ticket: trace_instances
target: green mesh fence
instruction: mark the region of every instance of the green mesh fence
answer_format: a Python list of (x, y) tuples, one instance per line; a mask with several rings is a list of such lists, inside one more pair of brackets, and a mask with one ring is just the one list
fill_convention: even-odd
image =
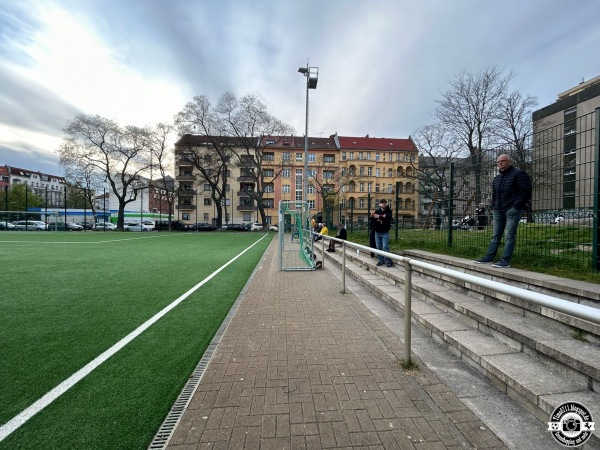
[(309, 220), (310, 211), (307, 203), (296, 201), (280, 201), (279, 204), (279, 270), (313, 270), (315, 266), (313, 247), (313, 242), (310, 229)]

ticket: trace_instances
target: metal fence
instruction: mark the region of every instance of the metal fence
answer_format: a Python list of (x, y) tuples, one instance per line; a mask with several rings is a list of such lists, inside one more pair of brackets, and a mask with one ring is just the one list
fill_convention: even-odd
[[(600, 109), (562, 124), (536, 131), (529, 140), (532, 144), (520, 151), (510, 147), (500, 147), (482, 152), (479, 164), (472, 164), (472, 157), (452, 162), (449, 178), (447, 195), (436, 199), (429, 213), (421, 216), (417, 228), (435, 231), (427, 234), (429, 240), (436, 240), (452, 246), (472, 246), (484, 251), (491, 237), (492, 220), (491, 213), (487, 207), (491, 198), (491, 182), (497, 173), (495, 160), (498, 155), (507, 153), (515, 160), (514, 165), (530, 174), (533, 187), (532, 198), (518, 228), (515, 257), (524, 256), (530, 257), (543, 256), (548, 260), (555, 259), (557, 264), (566, 264), (587, 270), (600, 271), (600, 260), (598, 206), (600, 189), (599, 174)], [(486, 206), (485, 214), (478, 216), (476, 210), (480, 202)]]

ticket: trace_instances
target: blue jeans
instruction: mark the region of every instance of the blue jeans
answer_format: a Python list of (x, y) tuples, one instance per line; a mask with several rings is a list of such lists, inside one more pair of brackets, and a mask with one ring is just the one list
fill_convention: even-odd
[(515, 208), (511, 208), (506, 211), (493, 210), (493, 236), (486, 253), (485, 258), (494, 259), (499, 248), (503, 233), (505, 237), (505, 243), (501, 259), (509, 262), (513, 253), (515, 245), (517, 228), (521, 218), (522, 212), (521, 210)]
[[(375, 232), (375, 236), (376, 248), (383, 251), (388, 252), (390, 251), (389, 246), (389, 232), (382, 233), (380, 232)], [(378, 261), (381, 263), (390, 263), (392, 262), (390, 258), (385, 258), (378, 254)]]

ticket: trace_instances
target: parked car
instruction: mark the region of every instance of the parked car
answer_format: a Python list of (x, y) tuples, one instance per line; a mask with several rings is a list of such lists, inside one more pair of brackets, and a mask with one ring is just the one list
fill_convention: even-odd
[(226, 226), (226, 230), (231, 231), (249, 231), (249, 227), (247, 225), (243, 224), (229, 224)]
[(199, 222), (201, 223), (196, 223), (190, 226), (191, 230), (196, 231), (215, 231), (217, 227), (207, 222)]
[(78, 225), (82, 226), (85, 230), (94, 230), (95, 226), (95, 223), (91, 221), (87, 221), (85, 222), (78, 222)]
[(278, 230), (278, 225), (276, 224), (271, 224), (270, 226), (269, 224), (268, 230), (271, 231), (276, 231), (276, 233), (279, 229)]
[(172, 220), (170, 223), (170, 229), (169, 227), (169, 220), (164, 220), (162, 221), (155, 221), (155, 229), (159, 231), (166, 231), (170, 230), (173, 231), (189, 231), (191, 227), (184, 222), (179, 220)]
[(47, 230), (47, 225), (45, 222), (33, 220), (22, 220), (16, 222), (15, 227), (15, 231), (43, 231)]
[(47, 229), (50, 231), (83, 231), (84, 227), (75, 223), (67, 222), (68, 223), (62, 222), (54, 222), (49, 224)]
[(0, 230), (15, 230), (15, 225), (10, 222), (2, 221), (0, 221)]
[(133, 222), (129, 222), (131, 223), (125, 223), (123, 227), (124, 232), (125, 231), (138, 232), (148, 232), (153, 230), (154, 228), (147, 225)]
[(263, 225), (260, 223), (252, 223), (250, 227), (250, 230), (253, 231), (262, 231), (263, 229)]
[(117, 227), (115, 224), (108, 222), (100, 222), (95, 225), (95, 230), (98, 231), (104, 231), (104, 230), (108, 231), (112, 231), (117, 229)]

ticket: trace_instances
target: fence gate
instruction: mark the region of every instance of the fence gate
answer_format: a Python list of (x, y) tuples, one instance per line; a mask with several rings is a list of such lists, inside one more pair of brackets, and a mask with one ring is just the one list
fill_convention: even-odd
[(310, 227), (310, 210), (307, 202), (297, 201), (279, 201), (279, 229), (278, 233), (279, 247), (279, 270), (313, 270), (315, 267), (313, 248), (313, 242)]

